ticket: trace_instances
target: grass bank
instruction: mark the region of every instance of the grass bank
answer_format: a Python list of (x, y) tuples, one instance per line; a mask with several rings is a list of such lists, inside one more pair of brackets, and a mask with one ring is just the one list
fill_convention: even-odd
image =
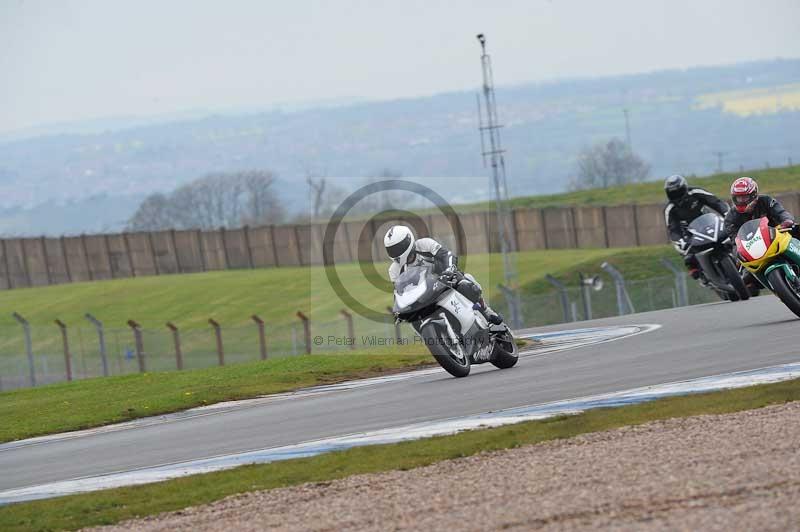
[[(655, 181), (607, 188), (577, 191), (551, 195), (514, 197), (510, 200), (513, 208), (537, 208), (590, 205), (594, 206), (607, 205), (664, 203), (665, 199), (663, 188), (663, 181), (659, 179)], [(728, 198), (730, 185), (735, 178), (745, 174), (758, 180), (761, 192), (769, 194), (798, 191), (800, 187), (800, 165), (770, 169), (746, 170), (742, 174), (727, 172), (704, 177), (686, 176), (691, 185), (702, 187), (724, 199)], [(457, 207), (460, 212), (471, 212), (492, 209), (493, 204), (484, 202)]]
[[(108, 327), (126, 328), (127, 319), (135, 319), (145, 328), (164, 330), (167, 320), (176, 323), (179, 327), (208, 329), (208, 318), (213, 318), (226, 327), (252, 327), (251, 314), (259, 314), (273, 331), (281, 325), (297, 322), (296, 311), (301, 310), (315, 320), (342, 320), (339, 312), (344, 305), (329, 286), (322, 267), (210, 272), (194, 274), (133, 278), (0, 291), (0, 307), (8, 311), (0, 314), (0, 330), (17, 330), (19, 326), (10, 315), (11, 311), (19, 312), (35, 326), (45, 326), (58, 332), (53, 320), (60, 319), (72, 327), (89, 327), (83, 315), (90, 312)], [(602, 273), (598, 265), (605, 261), (611, 262), (631, 280), (669, 274), (657, 261), (664, 256), (676, 261), (675, 252), (668, 245), (634, 248), (544, 250), (517, 253), (517, 268), (523, 293), (533, 295), (553, 291), (543, 277), (549, 273), (571, 285), (577, 285), (577, 273)], [(343, 283), (358, 301), (373, 308), (383, 308), (392, 301), (390, 295), (367, 282), (358, 263), (337, 266)], [(468, 257), (467, 268), (482, 284), (489, 299), (500, 298), (497, 286), (503, 277), (502, 256), (482, 254)], [(385, 265), (378, 265), (380, 274), (384, 275)], [(0, 336), (0, 357), (3, 352)]]
[(308, 482), (322, 482), (357, 474), (420, 467), (438, 461), (472, 455), (486, 451), (511, 448), (662, 419), (707, 414), (729, 413), (800, 400), (800, 380), (703, 394), (663, 399), (654, 402), (611, 409), (600, 409), (573, 416), (565, 416), (544, 420), (390, 445), (358, 448), (314, 457), (260, 465), (245, 466), (232, 470), (183, 478), (154, 484), (123, 488), (8, 506), (0, 508), (0, 529), (7, 531), (73, 529), (89, 526), (115, 523), (124, 520), (206, 503), (237, 493), (283, 487)]
[(0, 393), (0, 443), (40, 435), (87, 428), (149, 416), (177, 411), (208, 404), (290, 391), (311, 386), (369, 377), (430, 365), (435, 362), (422, 345), (402, 348), (387, 348), (333, 355), (298, 356), (212, 368), (182, 371), (147, 373), (89, 379), (34, 388), (27, 388)]
[[(252, 326), (251, 315), (258, 314), (272, 326), (297, 322), (296, 311), (301, 310), (315, 320), (337, 320), (343, 304), (332, 290), (322, 267), (290, 267), (284, 268), (211, 272), (192, 274), (144, 277), (70, 284), (0, 291), (0, 308), (8, 311), (0, 314), (0, 328), (19, 328), (9, 313), (16, 310), (33, 324), (54, 327), (53, 320), (57, 318), (72, 326), (86, 326), (84, 315), (88, 311), (110, 327), (125, 327), (128, 319), (135, 319), (145, 327), (163, 329), (165, 322), (172, 321), (180, 327), (208, 329), (207, 318), (213, 318), (224, 326)], [(584, 261), (601, 261), (620, 252), (620, 249), (576, 249), (521, 252), (517, 258), (521, 284), (526, 284)], [(366, 278), (359, 264), (345, 264), (336, 266), (342, 282), (358, 301), (373, 308), (383, 308), (392, 301), (390, 294), (372, 285), (369, 280), (388, 282), (387, 264), (375, 265), (380, 279), (371, 275)], [(466, 268), (482, 282), (489, 297), (497, 295), (497, 285), (502, 277), (502, 257), (498, 255), (480, 254), (468, 256)]]

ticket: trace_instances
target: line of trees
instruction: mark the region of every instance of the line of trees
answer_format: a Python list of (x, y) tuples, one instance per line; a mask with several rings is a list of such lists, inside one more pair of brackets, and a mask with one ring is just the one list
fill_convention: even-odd
[(232, 173), (220, 173), (210, 174), (181, 186), (170, 194), (154, 193), (146, 198), (128, 222), (128, 231), (147, 231), (169, 229), (211, 229), (221, 227), (233, 227), (279, 223), (285, 220), (286, 213), (273, 187), (275, 179), (271, 172), (263, 170), (254, 170)]
[[(307, 213), (303, 213), (298, 219), (304, 221), (309, 217), (313, 220), (323, 220), (331, 216), (342, 203), (354, 190), (345, 188), (337, 184), (335, 180), (321, 175), (316, 175), (309, 172), (306, 177), (306, 183), (309, 188), (311, 203)], [(366, 196), (353, 206), (348, 215), (374, 214), (382, 211), (413, 207), (425, 203), (415, 193), (398, 190), (384, 190)], [(385, 167), (371, 176), (365, 177), (360, 186), (366, 186), (378, 182), (402, 178), (402, 173)]]

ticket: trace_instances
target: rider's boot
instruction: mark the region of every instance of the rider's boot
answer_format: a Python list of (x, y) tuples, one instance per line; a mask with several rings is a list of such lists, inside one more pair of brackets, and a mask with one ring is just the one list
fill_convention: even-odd
[(476, 309), (482, 313), (489, 323), (496, 325), (501, 325), (504, 321), (501, 315), (496, 312), (490, 307), (486, 304), (484, 299), (485, 298), (481, 297), (478, 303), (475, 304)]
[(701, 269), (695, 267), (691, 267), (688, 272), (691, 277), (699, 282), (700, 286), (707, 287), (711, 284), (710, 283)]

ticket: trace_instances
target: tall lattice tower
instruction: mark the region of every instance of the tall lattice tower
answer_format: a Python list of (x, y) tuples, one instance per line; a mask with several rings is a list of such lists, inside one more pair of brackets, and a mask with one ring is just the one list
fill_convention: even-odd
[[(504, 155), (505, 151), (502, 147), (500, 130), (503, 126), (499, 123), (495, 95), (491, 58), (486, 52), (486, 40), (484, 34), (478, 34), (477, 38), (480, 43), (482, 53), (481, 58), (483, 82), (482, 93), (484, 104), (481, 104), (481, 94), (477, 94), (477, 100), (481, 149), (484, 167), (488, 164), (491, 168), (495, 197), (498, 233), (504, 268), (504, 284), (499, 286), (507, 301), (512, 326), (518, 328), (522, 326), (522, 320), (519, 300), (514, 252), (518, 250), (511, 211), (509, 203)], [(484, 121), (484, 106), (486, 116)]]

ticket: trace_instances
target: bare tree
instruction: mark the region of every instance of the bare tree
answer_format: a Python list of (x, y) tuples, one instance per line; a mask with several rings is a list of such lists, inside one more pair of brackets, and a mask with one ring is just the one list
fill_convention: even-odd
[(323, 204), (324, 194), (326, 186), (326, 177), (319, 177), (316, 181), (311, 173), (306, 176), (306, 181), (312, 192), (312, 209), (313, 218), (315, 219), (319, 218)]
[(145, 198), (127, 224), (128, 229), (134, 231), (149, 231), (162, 229), (171, 225), (173, 218), (173, 211), (168, 197), (160, 193), (156, 193), (150, 195)]
[(631, 152), (624, 142), (614, 137), (611, 141), (598, 143), (581, 151), (578, 157), (578, 177), (569, 185), (572, 190), (595, 188), (607, 188), (611, 186), (643, 181), (649, 175), (650, 167), (643, 159)]
[(246, 199), (245, 204), (246, 212), (242, 219), (243, 223), (251, 225), (278, 223), (284, 219), (286, 213), (273, 188), (275, 179), (272, 173), (268, 172), (250, 171), (243, 176), (243, 192)]
[[(401, 190), (384, 190), (366, 197), (358, 204), (352, 211), (363, 214), (372, 214), (389, 210), (409, 208), (419, 203), (420, 198), (414, 193)], [(388, 168), (385, 168), (365, 179), (367, 185), (395, 179), (402, 177), (402, 173)]]
[(168, 196), (156, 194), (147, 198), (129, 221), (128, 226), (133, 229), (146, 230), (174, 228), (181, 229), (195, 228), (208, 229), (222, 226), (227, 227), (236, 227), (247, 224), (259, 224), (276, 223), (284, 218), (285, 212), (272, 188), (274, 177), (271, 172), (255, 170), (230, 174), (219, 173), (206, 176), (181, 186)]

